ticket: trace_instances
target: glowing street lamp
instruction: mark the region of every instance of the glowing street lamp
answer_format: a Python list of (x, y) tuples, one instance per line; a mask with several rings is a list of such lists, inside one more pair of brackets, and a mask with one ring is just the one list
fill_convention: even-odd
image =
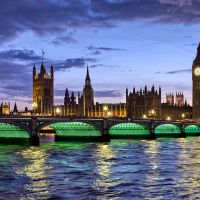
[(106, 106), (104, 106), (103, 109), (104, 112), (108, 111), (108, 107)]
[(185, 117), (185, 114), (183, 112), (181, 116), (184, 120)]
[(111, 117), (112, 116), (112, 112), (108, 111), (107, 115), (109, 116), (107, 117)]
[(36, 102), (33, 102), (32, 106), (33, 108), (34, 114), (36, 110), (38, 105), (37, 104)]
[(108, 117), (108, 106), (105, 105), (103, 108), (104, 116), (107, 117)]
[(147, 117), (147, 115), (145, 113), (143, 116), (143, 119), (146, 119)]
[(155, 114), (155, 110), (151, 109), (153, 110), (151, 112), (153, 116)]
[(171, 117), (169, 116), (167, 116), (166, 120), (170, 121), (171, 119)]
[(59, 115), (61, 112), (60, 108), (57, 107), (56, 110), (56, 115)]

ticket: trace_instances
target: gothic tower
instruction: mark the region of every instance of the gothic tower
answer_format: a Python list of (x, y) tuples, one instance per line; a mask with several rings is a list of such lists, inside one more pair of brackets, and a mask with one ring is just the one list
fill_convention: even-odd
[(54, 92), (53, 94), (54, 88), (54, 75), (53, 66), (51, 65), (50, 73), (49, 74), (47, 73), (42, 59), (42, 61), (39, 74), (36, 74), (36, 68), (34, 64), (33, 71), (33, 109), (35, 113), (45, 114), (52, 114), (53, 112), (53, 100)]
[(197, 49), (197, 53), (196, 57), (193, 62), (192, 69), (192, 73), (193, 89), (193, 119), (200, 119), (200, 43)]
[(94, 104), (94, 97), (93, 90), (91, 84), (90, 76), (89, 73), (89, 69), (87, 65), (87, 72), (85, 81), (85, 85), (83, 91), (83, 106), (84, 116), (88, 116), (88, 110), (89, 106), (93, 106)]

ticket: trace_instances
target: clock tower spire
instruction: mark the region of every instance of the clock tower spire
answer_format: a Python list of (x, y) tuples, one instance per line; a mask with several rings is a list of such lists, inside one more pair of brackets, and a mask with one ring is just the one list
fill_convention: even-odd
[(193, 119), (200, 119), (200, 42), (197, 48), (197, 53), (196, 57), (193, 62), (192, 68), (192, 72), (193, 92)]

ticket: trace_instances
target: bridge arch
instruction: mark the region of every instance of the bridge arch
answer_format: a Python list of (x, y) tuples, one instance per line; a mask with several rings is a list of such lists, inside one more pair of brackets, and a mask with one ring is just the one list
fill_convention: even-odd
[(166, 124), (160, 124), (155, 127), (155, 135), (160, 135), (164, 136), (167, 135), (179, 135), (181, 134), (181, 130), (180, 129), (177, 125), (168, 123), (164, 123)]
[(57, 122), (53, 121), (55, 122), (50, 122), (39, 125), (38, 129), (38, 133), (42, 128), (49, 126), (51, 128), (55, 131), (57, 136), (66, 137), (70, 137), (68, 136), (75, 137), (86, 137), (97, 136), (101, 136), (101, 132), (97, 127), (97, 126), (91, 123), (79, 121), (61, 121)]
[(122, 122), (115, 124), (110, 127), (108, 131), (111, 136), (121, 136), (119, 135), (124, 136), (150, 136), (150, 131), (145, 125), (137, 124), (139, 123), (129, 122)]
[(14, 122), (4, 122), (0, 121), (0, 138), (12, 138), (29, 139), (30, 137), (30, 131), (28, 127), (20, 123)]
[(189, 135), (193, 135), (200, 134), (200, 126), (199, 125), (191, 124), (189, 125), (187, 125), (184, 129), (185, 134), (189, 136)]

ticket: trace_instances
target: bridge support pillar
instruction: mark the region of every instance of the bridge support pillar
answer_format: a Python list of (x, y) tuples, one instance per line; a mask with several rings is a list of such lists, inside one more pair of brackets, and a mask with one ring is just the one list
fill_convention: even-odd
[(180, 137), (186, 137), (185, 130), (185, 125), (183, 121), (182, 123), (181, 121), (180, 128), (181, 134), (180, 132)]
[(108, 129), (108, 119), (104, 119), (103, 122), (103, 126), (102, 133), (103, 141), (105, 142), (109, 142), (110, 141), (110, 137)]
[(36, 117), (32, 117), (30, 123), (29, 127), (31, 131), (31, 132), (30, 136), (31, 134), (30, 140), (31, 144), (36, 146), (39, 145), (39, 137), (38, 132), (36, 126), (37, 128), (37, 118)]
[(153, 120), (151, 120), (150, 125), (150, 134), (152, 139), (156, 139), (155, 128), (155, 121)]

